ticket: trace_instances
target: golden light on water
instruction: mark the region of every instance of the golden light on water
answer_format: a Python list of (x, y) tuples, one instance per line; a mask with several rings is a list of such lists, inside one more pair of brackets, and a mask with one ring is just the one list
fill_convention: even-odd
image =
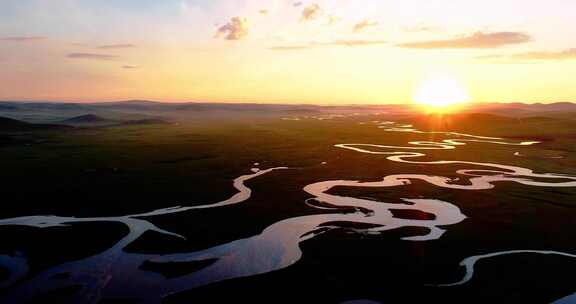
[(434, 75), (423, 80), (416, 86), (413, 97), (414, 101), (419, 105), (423, 106), (428, 112), (449, 112), (455, 109), (459, 105), (469, 102), (471, 98), (466, 87), (458, 78), (448, 75)]

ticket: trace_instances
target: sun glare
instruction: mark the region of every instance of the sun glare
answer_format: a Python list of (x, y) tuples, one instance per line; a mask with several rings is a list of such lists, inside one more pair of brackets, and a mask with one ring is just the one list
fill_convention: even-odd
[(443, 112), (451, 110), (457, 105), (465, 103), (469, 101), (470, 97), (464, 84), (453, 77), (442, 75), (444, 76), (436, 76), (428, 78), (423, 81), (416, 87), (413, 98), (416, 103), (425, 107), (428, 111), (439, 112)]

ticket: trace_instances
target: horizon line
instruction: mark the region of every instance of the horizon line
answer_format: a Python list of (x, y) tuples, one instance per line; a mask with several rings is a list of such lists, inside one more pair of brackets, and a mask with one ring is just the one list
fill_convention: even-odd
[[(166, 104), (239, 104), (237, 105), (246, 104), (269, 105), (318, 106), (338, 106), (342, 107), (347, 106), (398, 106), (419, 105), (414, 102), (392, 103), (321, 103), (303, 102), (299, 103), (281, 102), (235, 101), (200, 101), (172, 100), (138, 99), (129, 99), (107, 100), (97, 101), (75, 100), (42, 100), (30, 99), (10, 100), (0, 99), (0, 102), (13, 103), (45, 103), (68, 104), (103, 104), (108, 103), (143, 102)], [(478, 102), (470, 102), (462, 104), (460, 106), (490, 104), (514, 104), (537, 105), (535, 104), (546, 105), (564, 103), (576, 104), (576, 101), (537, 101), (533, 102), (513, 101), (480, 101)]]

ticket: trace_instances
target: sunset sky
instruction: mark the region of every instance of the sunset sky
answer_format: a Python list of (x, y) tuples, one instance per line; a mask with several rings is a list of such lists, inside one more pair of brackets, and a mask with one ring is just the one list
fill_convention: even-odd
[(527, 1), (523, 0), (406, 0), (402, 1), (368, 0), (321, 0), (315, 1), (279, 0), (1, 0), (0, 8), (0, 100), (98, 101), (132, 99), (147, 99), (165, 101), (199, 101), (349, 104), (355, 103), (372, 104), (411, 102), (415, 89), (422, 80), (441, 76), (456, 79), (466, 87), (474, 102), (547, 102), (576, 100), (576, 0)]

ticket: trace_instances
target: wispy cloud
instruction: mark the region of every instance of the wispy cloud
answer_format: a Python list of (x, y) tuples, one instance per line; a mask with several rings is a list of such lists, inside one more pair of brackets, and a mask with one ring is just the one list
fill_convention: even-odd
[(216, 38), (223, 38), (226, 40), (242, 40), (248, 36), (249, 28), (247, 19), (242, 17), (233, 17), (228, 23), (218, 28), (216, 35), (215, 34)]
[(356, 46), (360, 46), (381, 45), (386, 44), (389, 42), (382, 40), (335, 40), (337, 41), (322, 43), (318, 43), (319, 45), (332, 46), (347, 46), (351, 47)]
[(508, 45), (524, 43), (531, 41), (531, 38), (528, 34), (520, 32), (493, 32), (489, 33), (477, 32), (466, 36), (443, 40), (433, 40), (412, 42), (400, 44), (397, 46), (405, 48), (426, 49), (468, 48), (496, 48)]
[(294, 8), (295, 7), (298, 7), (303, 5), (303, 2), (297, 2), (293, 3)]
[(311, 21), (319, 18), (323, 13), (323, 11), (321, 7), (317, 4), (309, 4), (311, 5), (306, 6), (302, 12), (301, 20), (306, 21)]
[(550, 61), (555, 61), (576, 60), (576, 48), (566, 49), (568, 50), (556, 51), (543, 51), (527, 52), (508, 55), (488, 55), (476, 57), (476, 59), (493, 62), (494, 63), (510, 63), (527, 62)]
[(567, 50), (556, 52), (547, 52), (543, 51), (537, 52), (530, 52), (519, 54), (514, 55), (513, 58), (519, 59), (532, 60), (563, 60), (576, 59), (576, 48), (572, 48)]
[(124, 69), (136, 69), (140, 68), (137, 66), (129, 65), (125, 65), (121, 67)]
[(122, 49), (131, 48), (135, 48), (136, 46), (132, 44), (111, 44), (109, 45), (103, 45), (96, 47), (99, 49)]
[(369, 21), (368, 19), (364, 19), (364, 20), (354, 25), (353, 30), (353, 32), (357, 33), (362, 31), (370, 27), (374, 27), (378, 25), (378, 22)]
[(334, 41), (321, 42), (315, 41), (311, 42), (307, 44), (302, 45), (284, 46), (280, 46), (270, 47), (269, 50), (282, 51), (293, 51), (311, 49), (321, 47), (331, 47), (329, 46), (338, 47), (343, 47), (341, 46), (350, 47), (359, 47), (366, 46), (383, 45), (389, 42), (382, 40), (336, 40)]
[(119, 58), (119, 56), (112, 55), (108, 54), (85, 53), (71, 53), (66, 56), (67, 58), (78, 59), (100, 60), (115, 60)]
[(5, 41), (19, 42), (23, 42), (38, 41), (47, 39), (47, 37), (41, 36), (15, 36), (13, 37), (8, 37), (0, 38), (0, 40)]
[(444, 30), (440, 27), (432, 25), (428, 25), (423, 23), (421, 23), (411, 26), (407, 26), (400, 28), (405, 32), (412, 33), (431, 32), (429, 33), (440, 32)]

